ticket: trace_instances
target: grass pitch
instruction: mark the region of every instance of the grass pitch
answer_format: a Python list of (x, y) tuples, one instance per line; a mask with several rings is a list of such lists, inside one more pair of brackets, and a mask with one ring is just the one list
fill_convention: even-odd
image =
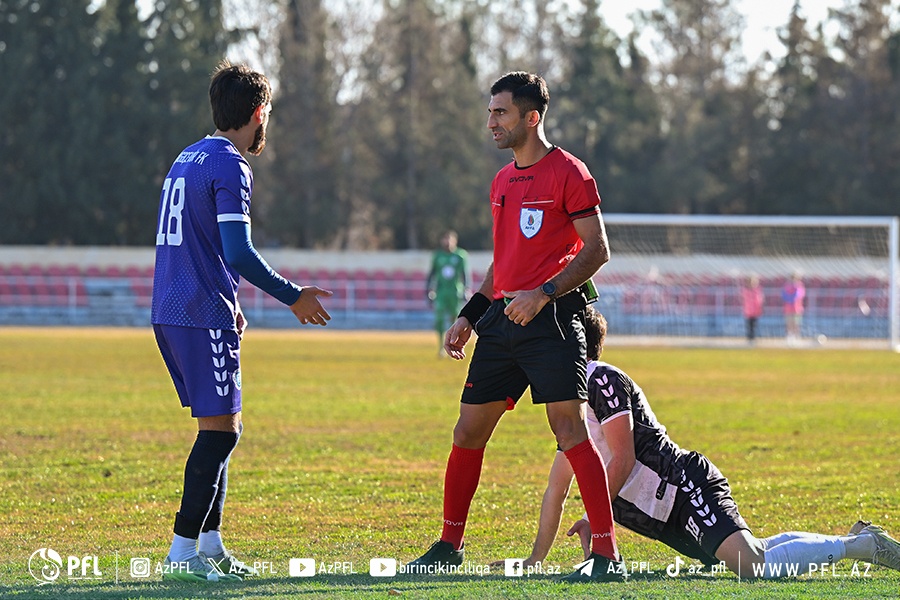
[[(625, 584), (570, 586), (545, 575), (507, 579), (500, 568), (480, 576), (490, 561), (529, 555), (547, 470), (556, 448), (543, 410), (526, 399), (503, 419), (487, 450), (481, 484), (472, 506), (467, 533), (469, 575), (383, 578), (368, 575), (370, 558), (415, 559), (439, 534), (444, 470), (467, 364), (438, 359), (435, 333), (357, 333), (323, 330), (249, 331), (242, 350), (245, 433), (232, 460), (224, 535), (231, 550), (270, 569), (261, 578), (228, 587), (162, 583), (154, 570), (165, 555), (180, 494), (184, 462), (195, 435), (195, 423), (179, 405), (149, 329), (0, 329), (0, 383), (4, 392), (0, 466), (0, 598), (276, 598), (289, 596), (446, 598), (611, 597), (634, 598), (756, 597), (829, 598), (898, 597), (900, 573), (845, 561), (831, 570), (777, 582), (740, 582), (731, 574), (690, 573), (690, 560), (675, 579), (665, 574), (676, 555), (664, 546), (620, 529), (616, 535), (635, 576)], [(900, 355), (876, 351), (634, 348), (609, 346), (604, 358), (626, 370), (645, 390), (656, 413), (678, 444), (707, 454), (729, 478), (741, 512), (759, 537), (791, 529), (840, 534), (859, 518), (871, 520), (900, 535)], [(566, 573), (580, 560), (579, 544), (561, 534), (546, 563)], [(28, 560), (40, 548), (52, 548), (62, 557), (63, 567), (53, 582), (39, 586), (41, 560)], [(289, 578), (290, 558), (315, 558), (319, 574), (309, 578)], [(583, 512), (575, 490), (564, 515), (565, 528)], [(149, 578), (132, 577), (132, 558), (151, 559)], [(81, 558), (97, 556), (98, 568)]]

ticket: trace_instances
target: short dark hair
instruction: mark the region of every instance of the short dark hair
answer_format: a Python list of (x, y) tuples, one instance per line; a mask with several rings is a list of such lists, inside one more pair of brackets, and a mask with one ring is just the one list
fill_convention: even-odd
[(210, 84), (209, 93), (213, 119), (216, 128), (221, 131), (238, 130), (249, 122), (255, 109), (269, 103), (271, 99), (271, 88), (267, 77), (244, 64), (233, 65), (227, 60), (223, 60), (216, 68)]
[(522, 114), (531, 110), (537, 110), (542, 121), (549, 105), (550, 96), (546, 82), (541, 76), (521, 71), (506, 73), (491, 86), (490, 92), (491, 96), (504, 92), (511, 92), (513, 101)]
[(605, 317), (591, 306), (587, 306), (585, 310), (585, 322), (586, 350), (587, 358), (594, 361), (598, 360), (602, 354), (604, 341), (607, 334), (608, 325)]

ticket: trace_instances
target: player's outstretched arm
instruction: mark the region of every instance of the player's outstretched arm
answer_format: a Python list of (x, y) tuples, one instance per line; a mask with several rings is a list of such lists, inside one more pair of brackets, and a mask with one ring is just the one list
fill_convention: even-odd
[(566, 499), (570, 490), (574, 475), (573, 471), (568, 460), (563, 452), (557, 450), (548, 478), (548, 483), (542, 499), (538, 529), (531, 554), (524, 562), (524, 566), (531, 566), (545, 560), (550, 550), (558, 532)]
[(300, 296), (296, 302), (290, 306), (290, 310), (302, 324), (314, 324), (325, 326), (331, 317), (319, 301), (319, 296), (328, 297), (332, 296), (333, 292), (314, 286), (303, 286), (301, 290)]
[[(542, 499), (538, 529), (531, 554), (522, 564), (526, 567), (533, 566), (545, 560), (555, 540), (561, 521), (564, 505), (572, 484), (574, 473), (564, 453), (557, 450), (548, 478), (548, 483)], [(502, 567), (506, 562), (502, 560), (492, 562), (491, 567)]]

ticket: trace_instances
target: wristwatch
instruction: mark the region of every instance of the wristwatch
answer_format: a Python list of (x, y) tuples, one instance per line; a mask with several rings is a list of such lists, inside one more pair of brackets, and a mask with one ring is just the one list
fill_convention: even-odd
[(555, 298), (557, 292), (557, 288), (555, 284), (550, 281), (548, 281), (541, 286), (541, 292), (550, 298), (551, 300)]

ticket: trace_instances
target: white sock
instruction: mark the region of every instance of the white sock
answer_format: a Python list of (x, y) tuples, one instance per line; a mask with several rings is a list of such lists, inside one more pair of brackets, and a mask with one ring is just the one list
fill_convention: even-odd
[(806, 534), (805, 537), (797, 537), (766, 549), (764, 555), (764, 570), (762, 574), (764, 579), (774, 579), (787, 576), (795, 576), (810, 572), (810, 565), (817, 565), (835, 563), (844, 558), (846, 553), (843, 541), (839, 536), (828, 536), (816, 534)]
[(185, 562), (197, 555), (197, 540), (180, 536), (175, 534), (173, 538), (172, 544), (167, 558), (172, 562)]
[(199, 536), (199, 551), (208, 556), (215, 556), (224, 552), (225, 550), (220, 531), (216, 530), (211, 530), (207, 532), (201, 532)]
[(764, 544), (764, 548), (770, 548), (794, 539), (804, 538), (808, 538), (811, 534), (803, 532), (798, 532), (788, 532), (780, 533), (770, 537), (761, 540)]

